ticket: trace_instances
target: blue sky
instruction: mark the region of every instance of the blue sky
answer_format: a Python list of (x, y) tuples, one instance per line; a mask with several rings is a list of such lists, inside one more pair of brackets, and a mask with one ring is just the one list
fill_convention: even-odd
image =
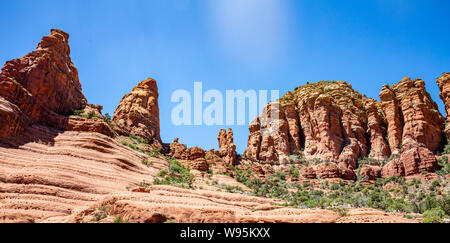
[[(358, 91), (376, 99), (384, 83), (394, 84), (406, 76), (425, 79), (428, 90), (443, 112), (443, 106), (435, 80), (441, 73), (450, 71), (450, 1), (360, 0), (331, 1), (317, 0), (161, 0), (94, 1), (80, 0), (51, 1), (18, 0), (0, 2), (0, 63), (23, 56), (34, 49), (42, 36), (48, 35), (51, 28), (58, 28), (70, 33), (71, 57), (78, 69), (84, 93), (89, 103), (104, 105), (104, 113), (113, 113), (123, 95), (129, 92), (140, 81), (152, 77), (158, 81), (160, 97), (161, 136), (166, 143), (178, 137), (189, 146), (200, 146), (206, 149), (217, 148), (217, 135), (220, 128), (228, 128), (215, 126), (174, 126), (171, 121), (171, 111), (176, 104), (170, 102), (172, 92), (178, 89), (193, 91), (193, 82), (203, 81), (203, 89), (217, 89), (225, 93), (225, 89), (278, 89), (282, 94), (308, 82), (324, 80), (346, 80)], [(238, 151), (242, 153), (246, 147), (248, 132), (247, 126), (233, 126)]]

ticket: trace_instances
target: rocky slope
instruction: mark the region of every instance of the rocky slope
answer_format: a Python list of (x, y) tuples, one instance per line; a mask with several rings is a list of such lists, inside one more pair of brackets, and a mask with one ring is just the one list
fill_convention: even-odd
[[(342, 217), (330, 210), (285, 208), (280, 206), (281, 201), (218, 191), (214, 188), (190, 190), (167, 186), (153, 186), (145, 190), (140, 190), (142, 183), (151, 183), (160, 171), (168, 168), (168, 162), (159, 158), (151, 158), (144, 154), (131, 149), (104, 135), (97, 133), (78, 132), (68, 131), (64, 132), (43, 126), (33, 124), (20, 136), (0, 139), (0, 222), (111, 222), (119, 217), (130, 222), (154, 223), (169, 222), (307, 222), (413, 222), (416, 221), (374, 210), (365, 211), (359, 209), (351, 210), (348, 216)], [(152, 160), (151, 166), (142, 163), (143, 159)]]
[(168, 162), (153, 157), (154, 164), (149, 168), (141, 163), (146, 156), (127, 147), (102, 134), (94, 133), (68, 131), (64, 132), (39, 125), (34, 125), (27, 128), (23, 135), (0, 139), (0, 222), (41, 222), (47, 220), (58, 221), (62, 218), (76, 213), (87, 208), (98, 200), (114, 192), (126, 192), (128, 187), (137, 187), (143, 180), (152, 181), (153, 177), (162, 169), (167, 168)]

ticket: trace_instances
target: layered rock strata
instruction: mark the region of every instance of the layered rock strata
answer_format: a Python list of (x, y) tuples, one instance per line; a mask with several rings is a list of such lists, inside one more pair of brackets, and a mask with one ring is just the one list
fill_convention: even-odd
[[(400, 159), (407, 169), (415, 163), (420, 168), (431, 170), (436, 167), (432, 159), (428, 159), (428, 155), (436, 152), (441, 147), (444, 119), (438, 110), (437, 105), (426, 90), (424, 81), (420, 79), (413, 80), (406, 78), (391, 87), (384, 85), (380, 94), (380, 102), (366, 97), (353, 90), (351, 85), (343, 81), (324, 81), (299, 87), (283, 96), (279, 101), (273, 102), (266, 106), (261, 115), (252, 122), (249, 128), (250, 132), (247, 148), (245, 152), (246, 157), (255, 161), (274, 161), (278, 163), (289, 162), (288, 157), (293, 154), (302, 155), (308, 160), (317, 159), (336, 163), (349, 169), (356, 169), (360, 158), (368, 157), (381, 161), (393, 155), (406, 153)], [(449, 77), (447, 73), (437, 80), (441, 90), (441, 97), (445, 102), (447, 98), (446, 88)], [(424, 156), (414, 159), (414, 163), (404, 162), (419, 151), (424, 152)], [(378, 170), (371, 172), (366, 171), (371, 178), (373, 174), (379, 175)], [(312, 170), (308, 169), (304, 173), (312, 178)], [(410, 167), (411, 171), (421, 171), (416, 169)]]

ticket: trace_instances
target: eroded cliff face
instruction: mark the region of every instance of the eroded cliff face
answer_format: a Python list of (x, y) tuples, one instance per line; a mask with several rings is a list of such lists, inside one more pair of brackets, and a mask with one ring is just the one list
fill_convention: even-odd
[(69, 35), (63, 31), (52, 29), (50, 35), (43, 37), (35, 51), (28, 54), (24, 57), (7, 62), (3, 68), (0, 77), (0, 81), (10, 80), (19, 84), (38, 100), (41, 105), (59, 114), (66, 114), (87, 104), (86, 100), (82, 92), (78, 76), (78, 72), (70, 57), (70, 49), (68, 41)]
[[(300, 87), (282, 97), (279, 103), (273, 103), (267, 106), (263, 113), (253, 124), (250, 128), (250, 141), (245, 154), (250, 158), (264, 161), (282, 159), (295, 152), (302, 150), (305, 157), (309, 159), (319, 158), (325, 160), (344, 162), (348, 167), (356, 167), (356, 162), (359, 157), (367, 156), (369, 151), (366, 137), (367, 123), (367, 118), (364, 107), (364, 102), (369, 100), (354, 90), (348, 83), (341, 81), (333, 82), (324, 81)], [(280, 111), (278, 119), (270, 119), (270, 110), (278, 106)], [(379, 135), (382, 131), (373, 133), (374, 139)], [(259, 126), (257, 121), (262, 121)]]
[[(51, 34), (41, 40), (36, 50), (21, 58), (10, 61), (5, 64), (0, 75), (0, 137), (8, 137), (21, 134), (28, 127), (33, 124), (40, 124), (66, 131), (85, 131), (101, 133), (113, 137), (118, 134), (127, 136), (136, 135), (146, 139), (151, 142), (155, 139), (162, 150), (159, 132), (159, 122), (158, 93), (156, 83), (152, 78), (142, 82), (134, 88), (132, 93), (126, 95), (120, 104), (115, 114), (115, 124), (109, 123), (101, 113), (102, 107), (98, 105), (89, 105), (82, 92), (77, 70), (70, 58), (69, 35), (60, 30), (51, 30)], [(76, 110), (81, 112), (74, 114)]]
[(234, 140), (232, 128), (227, 131), (223, 129), (219, 132), (218, 138), (219, 146), (219, 153), (220, 157), (222, 157), (225, 163), (229, 165), (233, 165), (237, 162), (236, 145), (235, 145), (233, 140)]
[[(401, 149), (405, 151), (410, 148), (419, 146), (427, 148), (433, 152), (437, 150), (441, 143), (444, 119), (438, 110), (438, 106), (431, 98), (429, 94), (426, 90), (424, 81), (420, 79), (412, 80), (406, 77), (400, 82), (391, 87), (384, 86), (380, 96), (380, 101), (387, 119), (386, 120), (390, 128), (388, 134), (391, 150), (397, 152)], [(392, 98), (394, 101), (395, 106), (392, 106)], [(389, 92), (389, 96), (385, 95)]]
[(148, 79), (141, 82), (133, 88), (132, 92), (124, 96), (118, 106), (114, 114), (113, 120), (118, 126), (120, 128), (119, 133), (125, 135), (129, 135), (131, 134), (145, 139), (151, 143), (155, 141), (161, 143), (160, 132), (159, 110), (158, 101), (158, 90), (156, 81), (153, 79)]
[[(51, 34), (44, 37), (38, 45), (37, 49), (21, 58), (10, 61), (5, 64), (0, 75), (0, 114), (2, 114), (0, 121), (0, 137), (6, 137), (20, 134), (29, 126), (34, 123), (39, 123), (54, 127), (63, 130), (69, 130), (81, 127), (87, 129), (95, 127), (96, 132), (105, 124), (98, 123), (87, 125), (80, 125), (80, 120), (72, 119), (65, 115), (71, 114), (74, 110), (83, 108), (88, 104), (81, 90), (81, 85), (78, 78), (78, 72), (70, 58), (69, 35), (60, 30), (51, 30)], [(111, 133), (111, 130), (105, 129), (106, 133)]]
[(449, 138), (450, 136), (450, 122), (449, 124), (450, 118), (450, 73), (446, 72), (441, 76), (437, 79), (437, 84), (440, 90), (440, 97), (444, 103), (445, 107), (446, 114), (447, 120), (445, 128), (445, 133)]
[[(413, 80), (406, 78), (391, 87), (384, 85), (380, 94), (380, 102), (368, 98), (353, 90), (351, 85), (343, 81), (324, 81), (299, 87), (294, 92), (290, 92), (282, 97), (279, 102), (273, 102), (266, 107), (261, 115), (251, 123), (249, 140), (245, 154), (248, 158), (257, 161), (270, 161), (281, 164), (289, 163), (288, 156), (293, 154), (302, 155), (308, 160), (319, 159), (326, 161), (338, 163), (341, 170), (358, 168), (358, 159), (369, 157), (380, 161), (384, 160), (393, 154), (401, 154), (399, 163), (404, 171), (422, 172), (420, 168), (429, 171), (435, 168), (436, 160), (431, 155), (436, 152), (441, 145), (444, 119), (438, 110), (437, 104), (433, 101), (426, 90), (424, 81), (420, 79)], [(440, 95), (445, 100), (447, 96), (445, 89), (448, 76), (444, 76), (439, 79), (444, 92)], [(363, 171), (368, 174), (380, 174), (378, 168), (375, 173), (367, 168)], [(312, 168), (304, 171), (310, 178), (314, 174)], [(279, 109), (279, 117), (274, 116), (270, 111)], [(332, 173), (335, 177), (339, 177), (337, 172)], [(420, 152), (424, 156), (415, 156)]]
[(366, 111), (367, 121), (367, 132), (370, 137), (370, 151), (369, 156), (378, 160), (381, 160), (387, 157), (391, 154), (390, 148), (385, 139), (386, 135), (386, 129), (385, 125), (383, 121), (384, 118), (379, 105), (374, 99), (367, 99), (365, 102), (364, 107)]

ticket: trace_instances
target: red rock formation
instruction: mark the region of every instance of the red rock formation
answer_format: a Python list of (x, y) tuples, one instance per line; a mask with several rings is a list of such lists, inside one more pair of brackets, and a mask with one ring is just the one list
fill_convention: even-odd
[(205, 159), (206, 155), (206, 151), (198, 147), (188, 148), (184, 144), (180, 143), (177, 137), (170, 146), (170, 149), (168, 155), (176, 159), (182, 160), (180, 162), (194, 169), (202, 171), (208, 171), (209, 167), (209, 162)]
[(416, 147), (406, 151), (402, 153), (400, 159), (396, 159), (392, 160), (382, 168), (382, 177), (384, 178), (394, 176), (400, 177), (401, 176), (408, 176), (425, 172), (433, 172), (438, 168), (437, 163), (435, 155), (428, 149), (423, 147)]
[(399, 159), (392, 159), (384, 166), (383, 167), (381, 173), (381, 177), (384, 178), (395, 176), (397, 177), (404, 176), (405, 174), (405, 170), (403, 164), (399, 162)]
[[(410, 175), (424, 171), (431, 171), (435, 169), (436, 163), (433, 153), (439, 148), (441, 144), (443, 125), (444, 119), (438, 110), (437, 104), (432, 100), (429, 94), (426, 90), (424, 81), (420, 79), (412, 80), (406, 77), (400, 82), (389, 88), (389, 86), (384, 86), (380, 96), (381, 102), (388, 124), (388, 133), (391, 150), (397, 153), (401, 151), (400, 161), (393, 160), (384, 167), (382, 174), (383, 177), (392, 176)], [(443, 90), (445, 82), (441, 82)]]
[(170, 156), (177, 159), (188, 159), (188, 156), (190, 156), (186, 153), (187, 149), (186, 145), (179, 143), (179, 139), (177, 137), (170, 146), (169, 156)]
[(32, 121), (28, 116), (24, 114), (18, 106), (12, 103), (4, 98), (0, 96), (0, 137), (6, 137), (14, 135), (19, 134), (24, 131), (24, 129), (30, 125)]
[(154, 141), (161, 143), (160, 134), (159, 109), (158, 102), (158, 93), (156, 81), (153, 79), (147, 79), (147, 80), (140, 82), (137, 86), (133, 88), (132, 92), (124, 96), (115, 111), (113, 119), (121, 129), (118, 133), (126, 133), (122, 135), (129, 135), (131, 134), (145, 139), (151, 143)]
[(108, 136), (112, 137), (116, 134), (115, 133), (111, 127), (106, 123), (102, 120), (98, 119), (89, 119), (76, 117), (67, 119), (64, 125), (60, 127), (61, 130), (70, 131), (80, 131), (95, 132), (107, 135)]
[(357, 176), (355, 172), (351, 169), (347, 168), (348, 167), (339, 166), (339, 170), (340, 178), (347, 180), (351, 180), (355, 181), (357, 180)]
[(310, 179), (316, 179), (317, 177), (316, 172), (312, 167), (306, 166), (307, 167), (303, 167), (300, 171), (300, 175), (305, 178)]
[(378, 106), (376, 101), (372, 99), (368, 99), (365, 104), (365, 108), (367, 116), (367, 121), (368, 133), (370, 136), (370, 140), (371, 148), (369, 156), (375, 159), (380, 160), (384, 159), (390, 155), (390, 149), (388, 145), (385, 140), (385, 135), (386, 133), (382, 118), (382, 113)]
[(179, 139), (178, 138), (174, 140), (174, 141), (170, 146), (169, 156), (173, 157), (173, 158), (185, 160), (195, 160), (200, 158), (204, 158), (206, 154), (206, 151), (198, 147), (187, 148), (185, 144), (179, 143)]
[(446, 112), (447, 122), (445, 128), (445, 133), (449, 138), (450, 136), (450, 86), (450, 73), (446, 72), (448, 73), (443, 73), (443, 75), (437, 79), (437, 83), (440, 90), (440, 97), (444, 103)]
[(25, 89), (44, 107), (59, 114), (66, 114), (87, 104), (87, 102), (81, 90), (81, 85), (78, 78), (78, 72), (70, 58), (69, 35), (62, 31), (53, 29), (50, 36), (45, 36), (39, 44), (36, 50), (19, 59), (17, 59), (7, 62), (3, 68), (0, 77), (0, 82), (4, 81), (8, 79), (18, 83)]
[[(363, 209), (351, 209), (346, 217), (340, 217), (337, 213), (330, 210), (288, 208), (279, 206), (281, 200), (258, 197), (235, 193), (219, 192), (216, 187), (200, 189), (186, 189), (162, 185), (145, 188), (135, 188), (143, 182), (151, 183), (158, 175), (159, 171), (168, 168), (168, 162), (159, 158), (149, 158), (145, 155), (129, 148), (104, 135), (96, 133), (62, 132), (43, 126), (32, 125), (22, 135), (11, 138), (0, 138), (0, 152), (4, 161), (0, 173), (1, 186), (0, 223), (14, 223), (25, 222), (29, 223), (112, 222), (119, 217), (132, 223), (143, 222), (194, 222), (199, 223), (212, 222), (251, 223), (266, 222), (270, 223), (279, 222), (293, 223), (306, 222), (325, 222), (330, 223), (339, 221), (360, 222), (407, 222), (409, 220), (379, 211), (361, 212)], [(151, 159), (151, 165), (141, 164), (142, 159)], [(100, 207), (105, 215), (100, 218), (96, 217)]]
[(402, 153), (400, 159), (400, 163), (403, 164), (406, 176), (412, 175), (427, 171), (428, 172), (433, 172), (437, 167), (437, 162), (435, 156), (431, 151), (426, 148), (422, 147), (416, 147)]
[(339, 168), (338, 168), (337, 164), (333, 163), (321, 163), (315, 167), (316, 174), (318, 178), (322, 179), (331, 178), (340, 178)]
[(189, 156), (188, 157), (189, 160), (195, 160), (200, 158), (204, 158), (206, 154), (206, 152), (202, 149), (198, 147), (192, 147), (194, 148), (190, 148), (188, 151)]
[[(344, 82), (328, 82), (324, 81), (297, 88), (293, 93), (285, 94), (279, 103), (274, 102), (266, 107), (261, 116), (254, 121), (250, 127), (249, 141), (246, 152), (247, 157), (258, 160), (268, 161), (281, 160), (284, 156), (292, 154), (296, 150), (304, 149), (304, 154), (308, 159), (319, 158), (326, 160), (346, 162), (349, 167), (356, 167), (357, 158), (368, 155), (368, 145), (365, 137), (366, 119), (363, 101), (367, 99), (352, 89), (350, 85)], [(279, 118), (269, 119), (273, 115), (271, 111), (277, 111), (279, 105)], [(265, 136), (262, 131), (274, 131)]]
[(69, 35), (59, 30), (52, 30), (50, 36), (43, 37), (36, 50), (19, 59), (7, 62), (3, 68), (0, 77), (0, 117), (0, 137), (6, 137), (20, 134), (30, 125), (34, 123), (43, 124), (63, 130), (70, 130), (100, 132), (112, 136), (113, 132), (106, 123), (101, 120), (93, 120), (77, 117), (65, 117), (77, 109), (97, 109), (96, 115), (101, 118), (101, 106), (88, 106), (85, 98), (81, 91), (81, 87), (78, 77), (78, 72), (70, 58), (70, 48), (68, 42)]
[[(440, 146), (443, 124), (444, 119), (438, 110), (437, 104), (432, 100), (425, 88), (425, 84), (423, 80), (417, 79), (413, 81), (409, 78), (404, 78), (403, 80), (390, 88), (385, 86), (380, 96), (382, 106), (389, 124), (388, 133), (392, 151), (401, 149), (400, 144), (403, 149), (418, 146), (423, 146), (432, 151), (436, 151)], [(393, 104), (392, 107), (387, 104)], [(396, 102), (392, 102), (393, 98)]]
[[(360, 158), (368, 156), (380, 161), (385, 159), (391, 155), (391, 151), (395, 154), (418, 147), (423, 147), (434, 153), (439, 147), (441, 141), (443, 118), (439, 112), (436, 104), (431, 98), (425, 88), (424, 82), (420, 79), (413, 80), (406, 78), (392, 87), (385, 85), (380, 94), (380, 103), (365, 97), (352, 89), (351, 85), (343, 81), (333, 82), (324, 81), (300, 87), (284, 96), (278, 102), (274, 102), (267, 106), (261, 115), (251, 125), (248, 145), (245, 154), (249, 158), (256, 161), (277, 161), (281, 163), (286, 155), (290, 155), (296, 150), (302, 150), (307, 160), (318, 158), (328, 161), (339, 163), (343, 168), (340, 175), (346, 174), (348, 178), (353, 178), (353, 173), (347, 173), (346, 169), (354, 170), (358, 167), (357, 162)], [(447, 79), (445, 75), (439, 79), (443, 90)], [(279, 111), (278, 118), (270, 111)], [(446, 97), (445, 91), (441, 96)]]
[[(288, 123), (288, 129), (289, 143), (290, 147), (289, 150), (291, 153), (295, 151), (300, 151), (302, 148), (300, 133), (299, 117), (298, 116), (295, 105), (292, 103), (288, 103), (283, 105), (283, 109), (287, 123)], [(291, 96), (292, 98), (292, 94), (290, 94)]]
[(223, 159), (225, 163), (229, 165), (233, 165), (236, 164), (237, 159), (236, 150), (236, 146), (233, 142), (233, 133), (232, 129), (229, 129), (228, 132), (226, 130), (222, 129), (219, 133), (218, 137), (219, 147), (219, 153), (220, 155)]
[(374, 180), (381, 177), (381, 174), (382, 168), (378, 166), (366, 165), (364, 165), (360, 170), (360, 175), (362, 178), (363, 179), (370, 180)]
[(250, 124), (249, 128), (250, 134), (248, 138), (248, 144), (246, 150), (244, 154), (247, 158), (257, 161), (259, 160), (259, 154), (261, 147), (261, 139), (262, 141), (261, 133), (260, 128), (261, 130), (261, 125), (258, 117)]
[(380, 103), (385, 117), (388, 124), (387, 132), (389, 143), (390, 149), (392, 154), (398, 154), (400, 151), (400, 145), (402, 141), (402, 137), (403, 127), (402, 123), (403, 117), (399, 108), (399, 105), (394, 92), (390, 89), (388, 85), (384, 85), (381, 92), (379, 96), (380, 98)]

